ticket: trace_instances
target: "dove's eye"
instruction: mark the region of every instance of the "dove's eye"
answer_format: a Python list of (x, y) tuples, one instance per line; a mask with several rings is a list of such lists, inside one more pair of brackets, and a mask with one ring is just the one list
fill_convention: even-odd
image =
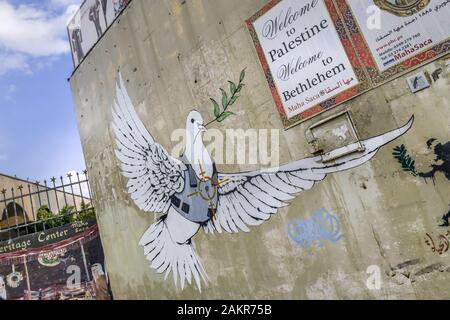
[(192, 123), (196, 122), (195, 121), (192, 117), (191, 122)]

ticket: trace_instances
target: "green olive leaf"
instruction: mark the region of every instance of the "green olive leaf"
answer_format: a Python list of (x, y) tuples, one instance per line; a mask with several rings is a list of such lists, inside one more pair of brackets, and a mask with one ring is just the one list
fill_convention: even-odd
[(246, 74), (246, 68), (245, 68), (241, 71), (240, 78), (240, 82), (241, 84), (244, 79)]
[(220, 122), (224, 121), (226, 118), (232, 115), (234, 115), (234, 113), (228, 111), (224, 112), (221, 116), (220, 114), (220, 117), (218, 117), (217, 121)]
[(239, 93), (241, 90), (245, 85), (246, 84), (240, 84), (237, 88), (236, 92)]
[(230, 100), (229, 104), (230, 106), (234, 104), (239, 97), (240, 96), (236, 95)]
[(231, 94), (234, 94), (236, 91), (236, 84), (234, 82), (230, 81), (228, 81), (230, 85), (230, 90)]
[(214, 115), (216, 118), (220, 116), (220, 108), (218, 104), (214, 99), (210, 98), (211, 102), (212, 101), (214, 108)]
[(220, 89), (222, 93), (222, 104), (224, 111), (228, 105), (228, 100), (227, 93), (222, 88)]

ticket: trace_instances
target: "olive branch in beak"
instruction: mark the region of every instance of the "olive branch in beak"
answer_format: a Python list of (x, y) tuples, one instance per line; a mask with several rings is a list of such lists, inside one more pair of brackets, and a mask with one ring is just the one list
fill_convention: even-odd
[(228, 117), (235, 114), (227, 110), (228, 108), (236, 102), (239, 97), (240, 92), (245, 85), (243, 81), (245, 77), (245, 69), (243, 69), (240, 75), (240, 79), (238, 85), (231, 81), (228, 81), (230, 85), (230, 98), (227, 93), (224, 89), (220, 88), (222, 95), (222, 111), (216, 100), (210, 98), (214, 108), (214, 113), (215, 119), (206, 124), (205, 127), (207, 127), (211, 124), (215, 122), (220, 122), (224, 121)]

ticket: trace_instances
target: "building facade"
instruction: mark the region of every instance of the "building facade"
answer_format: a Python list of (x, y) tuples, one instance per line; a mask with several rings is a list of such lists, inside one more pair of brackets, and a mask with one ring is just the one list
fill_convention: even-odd
[[(258, 32), (258, 20), (291, 1), (245, 0), (161, 0), (155, 1), (133, 0), (76, 69), (70, 79), (81, 139), (95, 199), (97, 217), (113, 292), (116, 299), (378, 299), (436, 299), (449, 298), (450, 263), (448, 222), (450, 181), (449, 172), (450, 63), (447, 55), (448, 39), (418, 51), (421, 55), (410, 52), (413, 62), (396, 53), (401, 63), (386, 61), (380, 52), (379, 61), (373, 61), (363, 54), (371, 41), (355, 42), (363, 34), (351, 29), (349, 20), (341, 20), (348, 1), (302, 1), (311, 7), (325, 5), (330, 17), (318, 22), (325, 31), (331, 28), (330, 18), (334, 21), (341, 41), (335, 46), (335, 60), (351, 56), (354, 74), (346, 78), (349, 85), (357, 79), (359, 85), (348, 91), (341, 90), (339, 85), (325, 87), (318, 99), (329, 94), (334, 97), (302, 114), (284, 104), (281, 83), (266, 81), (275, 77), (270, 59), (276, 60), (296, 45), (288, 41), (270, 56), (271, 49)], [(210, 142), (231, 130), (241, 137), (255, 131), (258, 138), (264, 131), (274, 151), (267, 153), (278, 157), (275, 162), (282, 164), (319, 155), (338, 161), (335, 151), (353, 141), (360, 142), (402, 126), (414, 115), (414, 124), (408, 132), (382, 148), (371, 161), (350, 170), (331, 174), (313, 188), (303, 192), (264, 223), (246, 232), (206, 234), (202, 229), (192, 238), (193, 245), (208, 275), (209, 284), (201, 290), (188, 278), (184, 287), (152, 269), (139, 242), (144, 233), (159, 215), (141, 210), (129, 194), (129, 181), (122, 174), (121, 163), (116, 154), (117, 147), (113, 111), (121, 76), (137, 115), (154, 139), (170, 153), (177, 155), (184, 150), (178, 135), (186, 126), (186, 117), (193, 108), (200, 112), (207, 123), (216, 116), (211, 98), (220, 103), (224, 97), (219, 88), (223, 88), (229, 100), (229, 79), (236, 85), (245, 68), (245, 84), (231, 109), (234, 114), (214, 123)], [(218, 161), (220, 146), (214, 145), (218, 172), (239, 172), (258, 169), (271, 161)], [(398, 3), (398, 18), (409, 22), (426, 16), (425, 11), (407, 11)], [(309, 10), (302, 6), (298, 14), (274, 19), (279, 31), (291, 20)], [(306, 58), (314, 27), (305, 31), (301, 54)], [(288, 93), (295, 98), (302, 96), (305, 87), (296, 82)], [(232, 151), (236, 156), (248, 153), (255, 144), (248, 143)], [(389, 35), (386, 31), (372, 41), (381, 44)], [(397, 17), (383, 9), (380, 17)], [(441, 13), (448, 16), (449, 7), (443, 7)], [(302, 68), (294, 63), (290, 73)], [(353, 8), (354, 12), (365, 12), (365, 8)], [(351, 126), (354, 134), (353, 138), (346, 132)], [(341, 93), (335, 96), (329, 92), (336, 89)], [(231, 154), (223, 143), (224, 155)], [(322, 40), (323, 52), (329, 44)], [(341, 56), (338, 44), (344, 43)]]
[(38, 216), (39, 209), (45, 207), (55, 215), (67, 213), (67, 208), (72, 207), (72, 212), (78, 212), (90, 204), (91, 198), (87, 180), (75, 177), (69, 181), (64, 181), (50, 180), (43, 183), (33, 182), (2, 174), (0, 174), (0, 211), (1, 215), (0, 224), (0, 240), (6, 240), (32, 233), (34, 228), (38, 228), (38, 223), (41, 222)]

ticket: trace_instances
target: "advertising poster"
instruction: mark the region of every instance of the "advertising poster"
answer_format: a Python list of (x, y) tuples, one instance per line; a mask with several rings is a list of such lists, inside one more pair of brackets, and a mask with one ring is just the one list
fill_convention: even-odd
[[(450, 44), (450, 0), (369, 0), (351, 1), (337, 0), (339, 9), (344, 15), (349, 17), (346, 24), (360, 56), (364, 60), (369, 74), (375, 85), (383, 82), (402, 72), (432, 59), (444, 53), (448, 52)], [(369, 15), (374, 15), (373, 6), (379, 9), (379, 16), (373, 16), (372, 21), (368, 22)]]
[(76, 222), (70, 225), (52, 229), (0, 243), (0, 300), (110, 300), (111, 296), (107, 274), (105, 269), (103, 252), (97, 226), (94, 220)]
[(344, 30), (337, 26), (342, 25), (332, 1), (314, 0), (304, 1), (285, 0), (281, 1), (273, 1), (247, 22), (253, 37), (261, 62), (263, 66), (285, 126), (288, 127), (296, 122), (305, 120), (334, 106), (358, 94), (361, 90), (360, 85), (366, 88), (364, 76), (355, 52), (347, 38)]
[(71, 47), (72, 55), (75, 68), (76, 68), (86, 55), (106, 31), (109, 26), (113, 23), (115, 19), (123, 10), (131, 0), (85, 0), (78, 11), (67, 25), (68, 36)]
[(409, 70), (448, 52), (450, 43), (450, 0), (362, 0), (358, 1), (338, 0), (272, 0), (251, 18), (246, 21), (284, 127), (288, 128), (332, 108)]

